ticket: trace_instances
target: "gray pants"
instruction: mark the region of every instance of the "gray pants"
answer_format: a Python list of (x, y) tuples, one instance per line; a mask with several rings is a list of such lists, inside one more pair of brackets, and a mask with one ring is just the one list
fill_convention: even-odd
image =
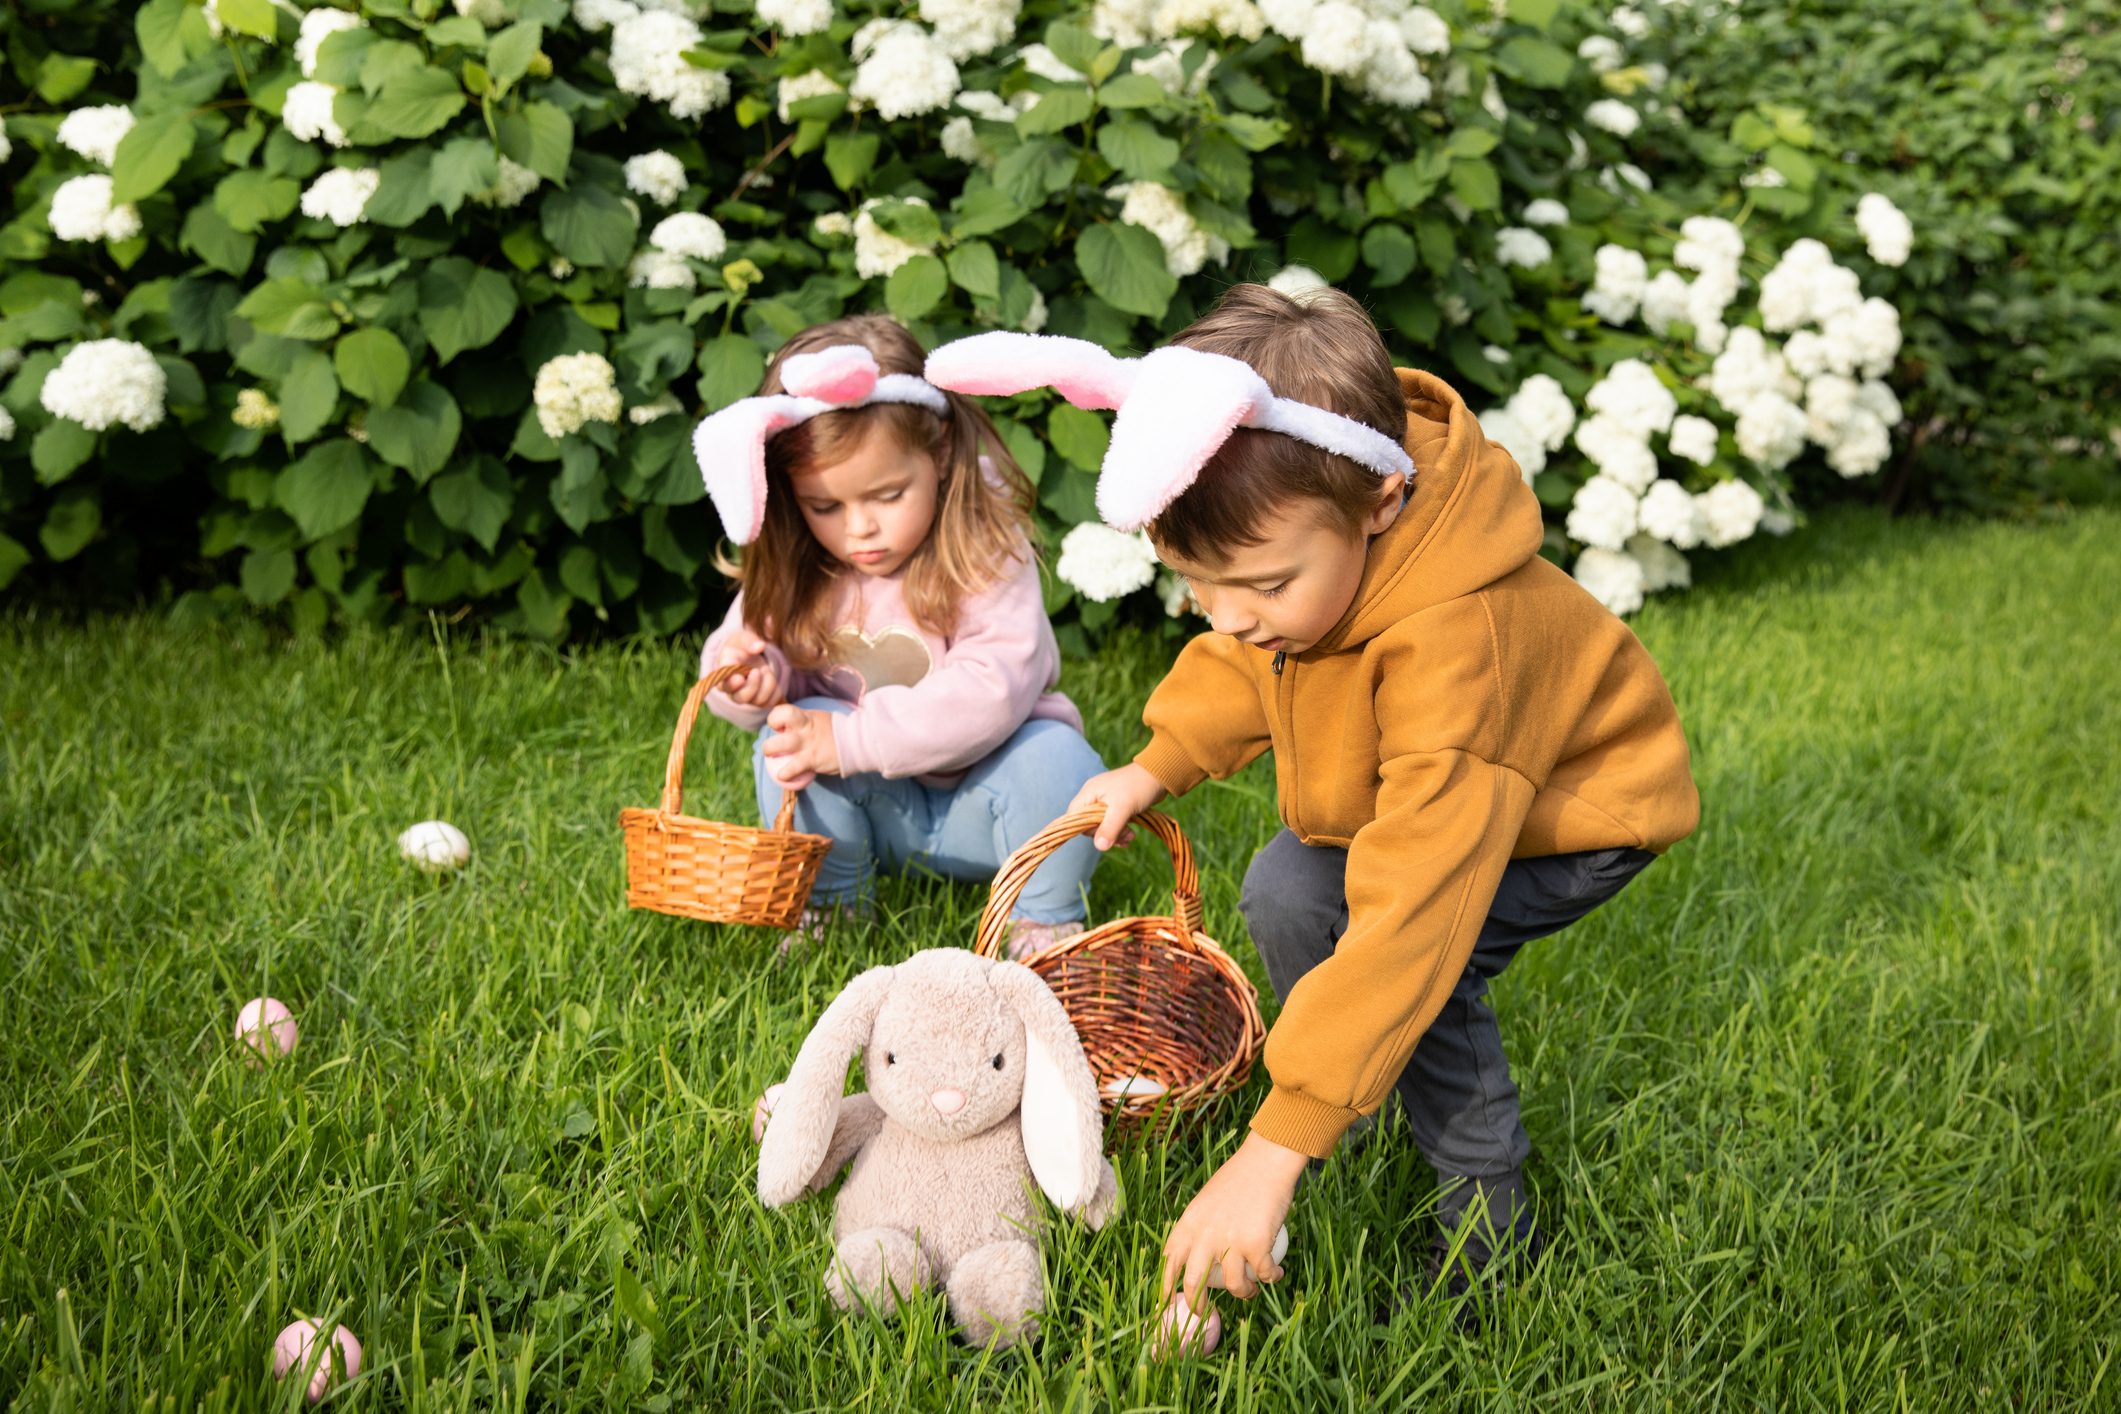
[[(1642, 849), (1622, 848), (1514, 860), (1508, 863), (1465, 970), (1396, 1082), (1395, 1093), (1418, 1146), (1436, 1171), (1441, 1193), (1439, 1217), (1447, 1230), (1455, 1229), (1481, 1195), (1492, 1232), (1468, 1236), (1469, 1248), (1484, 1248), (1495, 1233), (1529, 1234), (1532, 1224), (1520, 1170), (1530, 1151), (1495, 1014), (1486, 1001), (1488, 980), (1501, 972), (1524, 943), (1564, 929), (1616, 894), (1657, 856)], [(1346, 850), (1305, 844), (1285, 828), (1255, 856), (1245, 878), (1240, 907), (1278, 997), (1285, 1002), (1298, 980), (1333, 953), (1349, 922), (1345, 890)]]

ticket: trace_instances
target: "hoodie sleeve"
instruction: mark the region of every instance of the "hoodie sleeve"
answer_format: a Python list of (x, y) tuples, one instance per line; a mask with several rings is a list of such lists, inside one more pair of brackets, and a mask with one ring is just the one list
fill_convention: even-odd
[[(769, 710), (739, 704), (718, 688), (707, 695), (704, 705), (716, 716), (746, 731), (755, 732), (764, 727)], [(702, 649), (699, 672), (702, 678), (713, 672), (723, 644), (744, 627), (742, 595), (740, 591), (733, 599), (721, 625), (710, 634)], [(764, 653), (782, 686), (783, 695), (792, 701), (802, 694), (783, 651), (769, 642)]]
[[(1439, 745), (1434, 676), (1441, 665), (1430, 663), (1430, 682), (1407, 667), (1382, 674), (1375, 704), (1382, 744), (1376, 815), (1351, 841), (1345, 877), (1349, 922), (1332, 955), (1297, 982), (1269, 1034), (1264, 1058), (1274, 1086), (1250, 1125), (1265, 1138), (1319, 1158), (1332, 1152), (1349, 1123), (1378, 1108), (1465, 968), (1536, 792), (1528, 779), (1472, 749), (1497, 697), (1474, 690), (1458, 694), (1464, 746)], [(1487, 676), (1479, 664), (1464, 663), (1442, 670), (1471, 688)]]
[(843, 775), (874, 772), (891, 779), (964, 771), (993, 752), (1029, 718), (1035, 705), (1058, 677), (1059, 655), (1044, 609), (1036, 561), (1025, 558), (1011, 575), (963, 603), (957, 630), (939, 665), (915, 685), (872, 688), (853, 711), (833, 717), (834, 736)]
[(1252, 650), (1223, 634), (1201, 633), (1185, 646), (1169, 673), (1151, 694), (1142, 714), (1152, 740), (1134, 759), (1174, 796), (1184, 794), (1208, 778), (1223, 779), (1243, 768), (1269, 748), (1271, 737), (1260, 690), (1244, 655)]

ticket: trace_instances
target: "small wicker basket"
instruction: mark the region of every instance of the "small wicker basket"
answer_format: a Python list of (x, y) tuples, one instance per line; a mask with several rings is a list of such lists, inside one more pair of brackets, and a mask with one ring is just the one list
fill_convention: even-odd
[(797, 926), (831, 842), (827, 837), (791, 831), (795, 792), (786, 792), (771, 830), (703, 820), (681, 813), (681, 790), (685, 751), (704, 697), (735, 670), (726, 666), (694, 684), (676, 726), (668, 758), (660, 809), (626, 808), (620, 813), (627, 859), (627, 906), (701, 920), (789, 929)]
[[(1023, 961), (1051, 987), (1074, 1022), (1108, 1113), (1122, 1120), (1141, 1121), (1194, 1108), (1244, 1084), (1263, 1044), (1265, 1033), (1254, 986), (1234, 960), (1203, 933), (1197, 869), (1189, 842), (1173, 818), (1150, 810), (1134, 822), (1162, 840), (1171, 854), (1176, 878), (1171, 915), (1117, 919), (1042, 949)], [(1060, 846), (1097, 828), (1103, 811), (1093, 808), (1060, 818), (1015, 852), (998, 873), (974, 943), (978, 954), (1003, 957), (1012, 909), (1037, 867)]]

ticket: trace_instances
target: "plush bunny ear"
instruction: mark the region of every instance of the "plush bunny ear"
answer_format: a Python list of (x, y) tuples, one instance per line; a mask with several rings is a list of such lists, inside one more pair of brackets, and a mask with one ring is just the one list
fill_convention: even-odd
[(896, 970), (886, 965), (865, 971), (848, 984), (822, 1014), (800, 1049), (764, 1135), (759, 1156), (758, 1190), (762, 1203), (778, 1208), (802, 1196), (823, 1160), (838, 1120), (847, 1068), (854, 1055), (869, 1042), (877, 1014), (892, 986)]
[(1149, 523), (1189, 487), (1235, 429), (1262, 413), (1275, 400), (1271, 388), (1257, 372), (1241, 361), (1179, 346), (1166, 346), (1143, 358), (1127, 401), (1117, 417), (1096, 492), (1101, 519), (1115, 528), (1132, 532)]
[(1020, 964), (999, 961), (990, 972), (990, 985), (1011, 1005), (1025, 1026), (1026, 1064), (1020, 1116), (1024, 1147), (1039, 1188), (1063, 1211), (1075, 1212), (1094, 1197), (1101, 1174), (1103, 1126), (1095, 1080), (1074, 1027), (1057, 997), (1038, 975)]
[(880, 378), (880, 369), (873, 352), (863, 345), (837, 345), (814, 352), (790, 356), (783, 361), (780, 374), (783, 387), (791, 394), (843, 405), (857, 404), (871, 396)]
[(996, 331), (954, 341), (931, 352), (924, 373), (930, 383), (953, 392), (983, 395), (1008, 395), (1050, 385), (1073, 405), (1088, 410), (1118, 409), (1129, 395), (1138, 361), (1120, 359), (1097, 344), (1074, 338)]
[(694, 430), (694, 450), (707, 490), (730, 539), (739, 545), (751, 543), (762, 527), (766, 494), (765, 447), (770, 436), (813, 415), (813, 408), (793, 396), (771, 395), (743, 399), (703, 419)]

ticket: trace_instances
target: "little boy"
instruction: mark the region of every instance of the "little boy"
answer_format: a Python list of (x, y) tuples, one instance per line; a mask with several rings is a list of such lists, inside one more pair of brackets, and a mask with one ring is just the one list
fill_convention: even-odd
[[(1395, 1093), (1440, 1184), (1444, 1233), (1462, 1232), (1467, 1270), (1538, 1251), (1522, 1173), (1529, 1146), (1486, 986), (1523, 944), (1581, 919), (1696, 825), (1699, 805), (1674, 704), (1656, 666), (1629, 630), (1540, 553), (1541, 511), (1514, 463), (1441, 379), (1392, 365), (1378, 332), (1355, 300), (1327, 289), (1294, 300), (1260, 285), (1240, 285), (1172, 342), (1249, 365), (1276, 397), (1219, 443), (1146, 522), (1161, 559), (1185, 578), (1213, 629), (1187, 645), (1143, 712), (1152, 738), (1132, 763), (1089, 781), (1070, 808), (1106, 807), (1095, 843), (1109, 849), (1134, 813), (1274, 752), (1281, 830), (1251, 862), (1240, 906), (1282, 1005), (1264, 1052), (1273, 1087), (1242, 1145), (1192, 1200), (1165, 1244), (1164, 1294), (1180, 1287), (1195, 1306), (1211, 1265), (1242, 1298), (1280, 1273), (1267, 1255), (1303, 1168)], [(1186, 421), (1167, 385), (1157, 420)], [(1429, 1254), (1431, 1280), (1441, 1274), (1445, 1236)], [(1198, 359), (1204, 380), (1231, 365)], [(1133, 407), (1122, 403), (1115, 451)]]

